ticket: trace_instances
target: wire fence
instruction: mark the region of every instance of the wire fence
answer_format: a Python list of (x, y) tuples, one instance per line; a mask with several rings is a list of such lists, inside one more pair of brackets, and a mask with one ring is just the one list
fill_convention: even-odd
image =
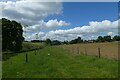
[(107, 43), (94, 43), (82, 44), (78, 44), (64, 45), (59, 46), (61, 47), (71, 52), (72, 53), (77, 54), (92, 55), (100, 57), (98, 58), (102, 57), (116, 59), (118, 59), (118, 52), (119, 48), (118, 44), (119, 46), (118, 42), (113, 42), (109, 43), (105, 42)]

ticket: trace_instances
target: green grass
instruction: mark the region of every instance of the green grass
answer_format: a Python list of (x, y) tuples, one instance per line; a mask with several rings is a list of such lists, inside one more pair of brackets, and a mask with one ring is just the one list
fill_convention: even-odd
[[(58, 47), (51, 47), (49, 46), (37, 51), (35, 56), (35, 51), (25, 52), (20, 54), (13, 57), (12, 57), (6, 61), (3, 61), (3, 78), (116, 78), (118, 75), (118, 62), (115, 60), (113, 60), (102, 58), (99, 59), (98, 57), (89, 56), (81, 55), (77, 55), (70, 53), (67, 51)], [(28, 63), (25, 62), (25, 53), (29, 54), (28, 55)], [(48, 55), (49, 54), (51, 55)]]
[(2, 59), (5, 60), (9, 59), (10, 57), (18, 55), (19, 53), (32, 51), (35, 50), (41, 49), (46, 46), (45, 45), (44, 43), (37, 43), (27, 42), (23, 42), (22, 46), (23, 46), (21, 51), (17, 52), (17, 53), (9, 51), (6, 51), (2, 52)]

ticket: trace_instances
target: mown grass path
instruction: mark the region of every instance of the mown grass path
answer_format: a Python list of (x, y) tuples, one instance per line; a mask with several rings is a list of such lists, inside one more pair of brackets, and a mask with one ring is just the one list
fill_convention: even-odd
[[(35, 51), (27, 52), (24, 52), (20, 54), (13, 57), (12, 57), (6, 61), (3, 61), (3, 78), (114, 78), (118, 76), (118, 62), (114, 60), (112, 60), (101, 58), (91, 56), (77, 55), (73, 54), (58, 47), (51, 47), (49, 46), (42, 49)], [(25, 54), (27, 53), (28, 55), (28, 63), (25, 62)], [(35, 54), (36, 51), (36, 55)], [(51, 55), (48, 55), (49, 54)]]

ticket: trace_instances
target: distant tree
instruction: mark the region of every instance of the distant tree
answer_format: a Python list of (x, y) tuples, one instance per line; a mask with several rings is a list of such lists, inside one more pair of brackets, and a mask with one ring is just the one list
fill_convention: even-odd
[(31, 40), (31, 42), (40, 42), (40, 40)]
[(69, 44), (69, 42), (68, 41), (64, 41), (63, 44)]
[(61, 45), (61, 42), (57, 40), (53, 40), (55, 41), (52, 41), (52, 45)]
[(115, 35), (112, 40), (115, 41), (120, 41), (120, 36)]
[(69, 40), (69, 44), (73, 44), (77, 43), (77, 40), (75, 39), (70, 41)]
[(111, 42), (112, 41), (111, 36), (104, 36), (104, 41)]
[(45, 43), (48, 45), (52, 45), (52, 43), (50, 39), (46, 39)]
[(85, 43), (88, 43), (88, 41), (86, 40), (82, 41)]
[(104, 38), (102, 36), (98, 36), (98, 39), (97, 37), (96, 42), (104, 42)]
[(70, 41), (69, 43), (71, 44), (82, 43), (84, 41), (80, 38), (82, 37), (78, 37), (78, 38)]
[(78, 37), (77, 39), (77, 43), (82, 43), (84, 41), (80, 38), (82, 37)]
[(97, 37), (96, 42), (111, 42), (112, 40), (111, 36), (105, 36), (101, 37), (103, 36), (98, 36), (98, 39)]
[(15, 21), (11, 21), (7, 19), (3, 18), (1, 19), (2, 23), (2, 48), (3, 50), (18, 51), (22, 49), (22, 41), (24, 40), (22, 27), (21, 24)]

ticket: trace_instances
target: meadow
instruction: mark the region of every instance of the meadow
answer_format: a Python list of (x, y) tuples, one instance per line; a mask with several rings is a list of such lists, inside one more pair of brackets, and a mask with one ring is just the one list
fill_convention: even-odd
[[(88, 55), (99, 56), (99, 52), (100, 53), (100, 57), (102, 57), (112, 59), (117, 59), (118, 61), (118, 54), (120, 42), (116, 42), (118, 41), (114, 42), (110, 42), (96, 43), (83, 43), (79, 44), (65, 45), (60, 45), (61, 48), (65, 48), (64, 49), (76, 54), (81, 54)], [(99, 48), (100, 50), (101, 51), (98, 50)]]
[[(83, 54), (75, 54), (71, 52), (68, 50), (62, 48), (58, 46), (47, 46), (45, 47), (40, 49), (18, 53), (17, 55), (13, 56), (6, 60), (2, 62), (3, 70), (3, 78), (117, 78), (118, 76), (118, 60), (112, 59), (102, 58), (104, 57), (98, 58), (97, 56), (87, 55), (87, 56)], [(28, 62), (26, 62), (26, 53), (28, 56)]]

